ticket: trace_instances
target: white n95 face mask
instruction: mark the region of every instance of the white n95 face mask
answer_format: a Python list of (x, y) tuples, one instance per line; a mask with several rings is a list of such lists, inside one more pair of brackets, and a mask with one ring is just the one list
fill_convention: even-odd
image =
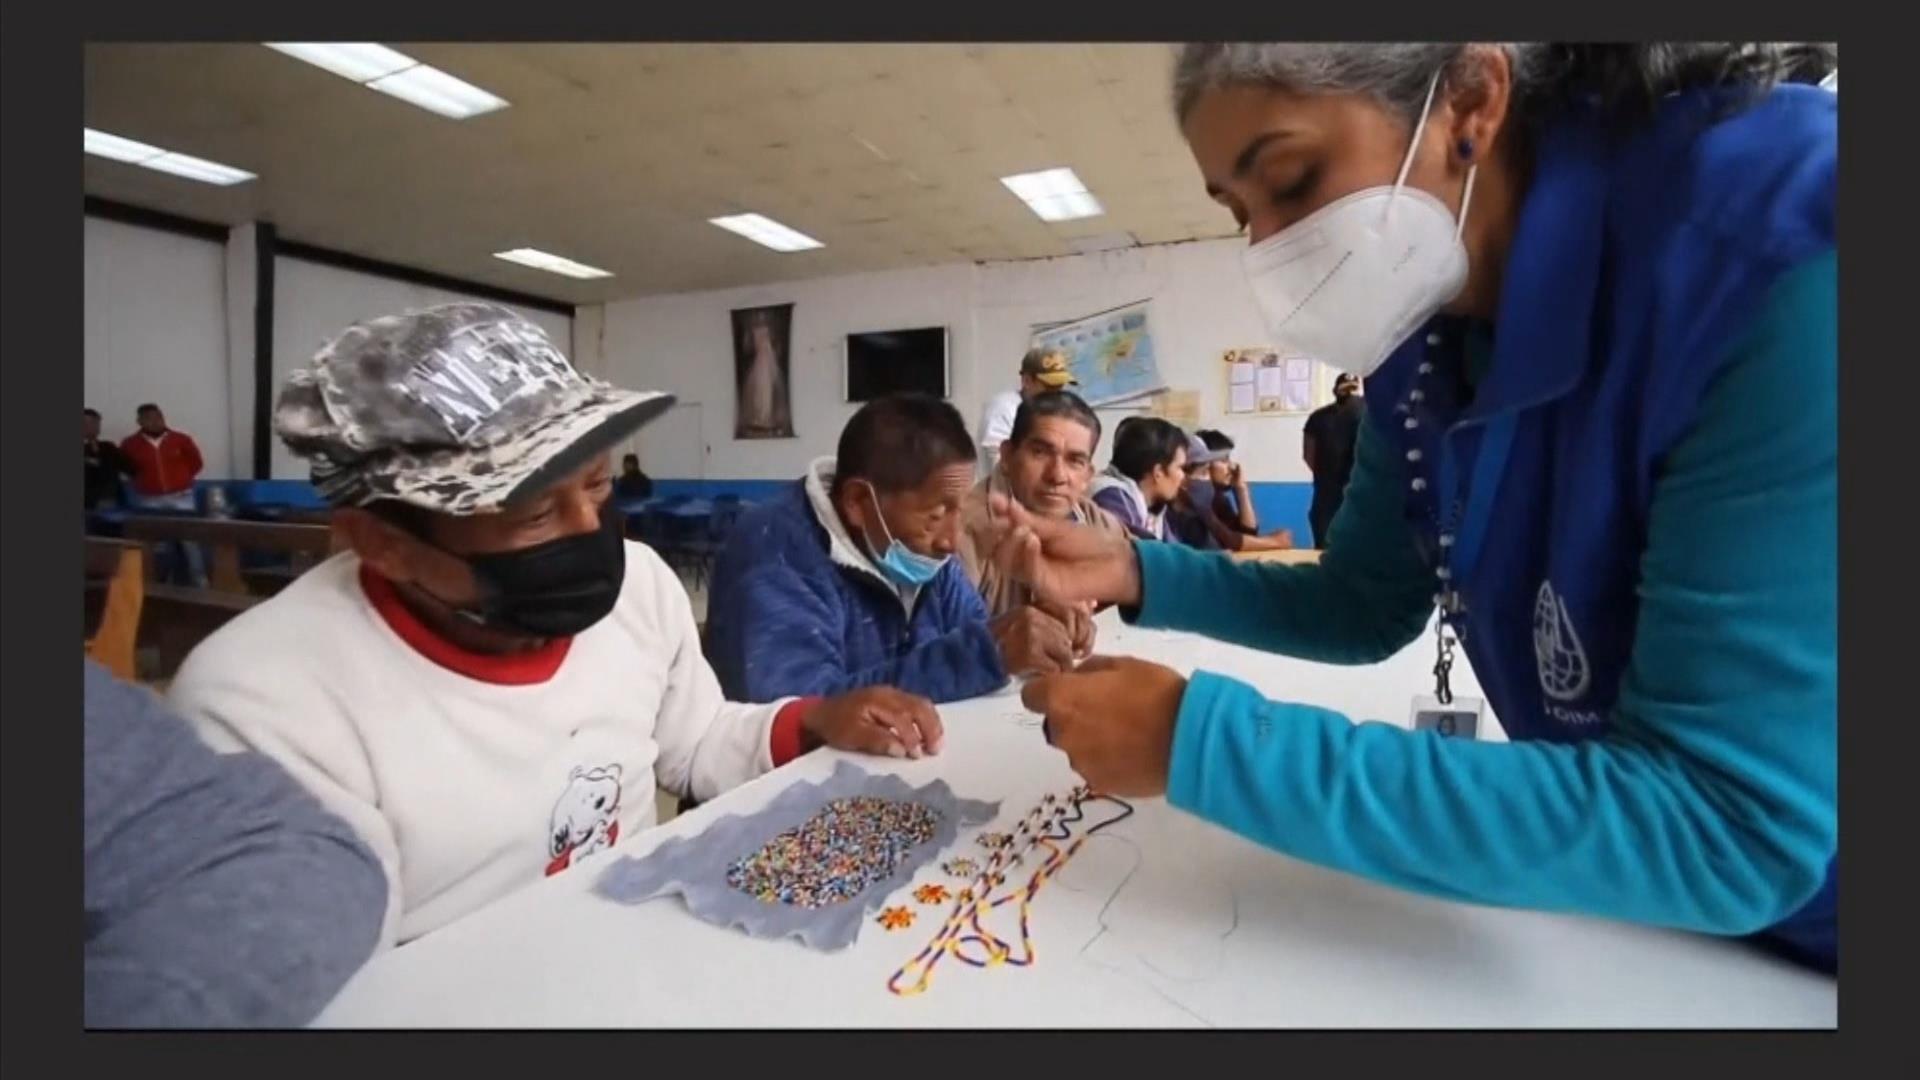
[(1405, 185), (1440, 78), (1436, 75), (1395, 183), (1363, 189), (1333, 202), (1243, 252), (1243, 265), (1275, 346), (1366, 378), (1404, 341), (1463, 289), (1469, 264), (1461, 236), (1477, 166), (1469, 167), (1458, 221), (1438, 198)]

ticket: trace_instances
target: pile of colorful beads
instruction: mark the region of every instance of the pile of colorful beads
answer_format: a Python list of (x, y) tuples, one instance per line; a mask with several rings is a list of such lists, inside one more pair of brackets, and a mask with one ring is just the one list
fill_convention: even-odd
[(816, 909), (855, 898), (875, 883), (890, 878), (916, 847), (933, 839), (939, 815), (922, 804), (867, 796), (834, 799), (803, 824), (780, 834), (757, 851), (734, 861), (727, 870), (727, 884), (764, 902)]

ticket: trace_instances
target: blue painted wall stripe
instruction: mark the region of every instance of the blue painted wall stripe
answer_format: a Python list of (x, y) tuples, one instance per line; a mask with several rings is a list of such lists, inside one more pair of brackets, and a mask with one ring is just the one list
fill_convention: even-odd
[[(1312, 495), (1312, 484), (1304, 482), (1254, 482), (1250, 485), (1262, 532), (1269, 532), (1282, 527), (1292, 530), (1296, 544), (1305, 547), (1312, 543), (1308, 519)], [(737, 496), (748, 501), (761, 501), (772, 497), (793, 481), (756, 479), (724, 480), (655, 479), (656, 495), (710, 498), (724, 494)]]
[[(1312, 541), (1308, 520), (1313, 486), (1304, 482), (1253, 482), (1250, 486), (1263, 533), (1283, 526), (1292, 530), (1296, 544), (1307, 547)], [(322, 507), (326, 505), (309, 482), (298, 480), (247, 481), (243, 480), (209, 480), (196, 485), (202, 489), (216, 484), (227, 488), (229, 498), (236, 506), (263, 505)], [(745, 479), (725, 480), (656, 479), (656, 494), (662, 496), (680, 495), (709, 498), (724, 494), (734, 495), (749, 501), (763, 501), (774, 496), (792, 480)]]

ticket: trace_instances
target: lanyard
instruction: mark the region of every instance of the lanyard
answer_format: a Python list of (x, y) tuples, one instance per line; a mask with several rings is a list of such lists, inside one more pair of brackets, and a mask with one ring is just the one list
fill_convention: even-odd
[(1436, 696), (1442, 704), (1451, 704), (1450, 674), (1454, 641), (1462, 634), (1464, 605), (1458, 590), (1466, 575), (1472, 571), (1483, 548), (1494, 499), (1505, 472), (1516, 424), (1516, 414), (1509, 412), (1486, 421), (1480, 447), (1473, 464), (1471, 485), (1462, 504), (1457, 464), (1450, 439), (1442, 437), (1437, 474), (1440, 502), (1444, 515), (1439, 533), (1441, 591), (1439, 595), (1438, 657), (1434, 672), (1436, 679)]
[(1516, 425), (1516, 414), (1508, 413), (1490, 419), (1484, 424), (1482, 441), (1473, 465), (1472, 476), (1463, 513), (1461, 507), (1457, 465), (1451, 442), (1444, 439), (1441, 449), (1438, 476), (1442, 506), (1457, 515), (1441, 531), (1452, 540), (1443, 540), (1442, 561), (1448, 571), (1446, 578), (1450, 590), (1474, 567), (1484, 543), (1494, 497), (1503, 478)]

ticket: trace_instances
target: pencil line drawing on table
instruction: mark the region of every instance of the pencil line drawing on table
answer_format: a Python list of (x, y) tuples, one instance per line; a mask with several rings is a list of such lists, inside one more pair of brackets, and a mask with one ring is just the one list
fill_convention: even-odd
[[(981, 838), (992, 853), (983, 869), (959, 893), (944, 925), (931, 942), (890, 977), (886, 988), (898, 997), (922, 993), (928, 988), (935, 966), (947, 956), (976, 969), (1006, 964), (1018, 967), (1033, 965), (1036, 958), (1031, 929), (1031, 901), (1040, 890), (1094, 834), (1133, 815), (1133, 807), (1122, 800), (1097, 794), (1082, 785), (1063, 798), (1049, 794), (1027, 814), (1012, 834), (983, 834)], [(1017, 899), (1019, 950), (984, 926), (984, 915)], [(1038, 851), (1044, 849), (1047, 855), (1023, 886), (996, 899), (991, 895), (1013, 869)], [(1087, 803), (1102, 801), (1118, 806), (1120, 813), (1092, 824), (1076, 838), (1070, 827), (1085, 820)], [(985, 955), (968, 955), (967, 946), (978, 945)], [(911, 983), (902, 981), (917, 971), (917, 978)]]
[[(1132, 852), (1131, 866), (1107, 896), (1096, 917), (1098, 931), (1079, 949), (1079, 956), (1091, 963), (1127, 977), (1141, 977), (1136, 967), (1150, 975), (1149, 984), (1159, 988), (1158, 980), (1187, 985), (1216, 977), (1225, 966), (1227, 941), (1241, 929), (1239, 891), (1232, 879), (1202, 871), (1188, 859), (1147, 859), (1146, 849), (1167, 852), (1143, 838), (1112, 835), (1111, 840)], [(1181, 915), (1176, 919), (1165, 918), (1171, 911)]]

